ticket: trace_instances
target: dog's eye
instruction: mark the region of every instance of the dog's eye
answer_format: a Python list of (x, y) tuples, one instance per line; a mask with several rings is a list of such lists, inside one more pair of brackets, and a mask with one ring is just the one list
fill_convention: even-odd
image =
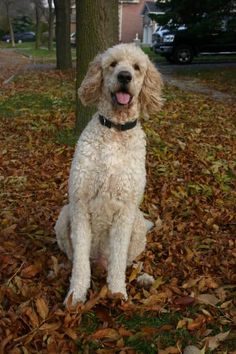
[(133, 65), (133, 66), (136, 71), (140, 71), (140, 68), (138, 64), (137, 63)]
[(117, 65), (117, 61), (113, 61), (110, 65), (111, 67), (115, 67)]

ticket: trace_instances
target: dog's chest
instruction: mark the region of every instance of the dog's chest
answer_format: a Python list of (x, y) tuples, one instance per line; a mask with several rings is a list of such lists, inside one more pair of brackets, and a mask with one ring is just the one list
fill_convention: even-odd
[(143, 177), (145, 177), (145, 151), (142, 151), (139, 147), (133, 148), (132, 145), (118, 142), (111, 142), (113, 143), (101, 145), (96, 155), (96, 167), (94, 176), (95, 182), (96, 195), (98, 194), (103, 195), (107, 193), (111, 196), (119, 199), (127, 197), (131, 194), (138, 192), (138, 191), (143, 183)]

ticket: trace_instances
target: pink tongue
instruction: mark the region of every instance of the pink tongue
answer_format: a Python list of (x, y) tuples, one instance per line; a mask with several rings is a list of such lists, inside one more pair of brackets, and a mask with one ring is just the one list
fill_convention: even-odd
[(117, 92), (116, 95), (117, 102), (121, 104), (128, 104), (130, 100), (130, 95), (127, 93), (121, 92)]

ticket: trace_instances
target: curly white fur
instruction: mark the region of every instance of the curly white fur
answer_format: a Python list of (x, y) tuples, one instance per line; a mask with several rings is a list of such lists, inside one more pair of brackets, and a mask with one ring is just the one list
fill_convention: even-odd
[[(63, 207), (55, 227), (56, 234), (59, 247), (73, 260), (73, 266), (69, 292), (66, 299), (72, 294), (72, 302), (85, 301), (88, 288), (90, 287), (90, 258), (96, 259), (102, 256), (108, 261), (108, 274), (107, 279), (109, 290), (113, 293), (121, 293), (127, 298), (125, 279), (126, 266), (132, 262), (145, 248), (148, 226), (139, 208), (143, 195), (146, 181), (145, 162), (145, 135), (139, 122), (134, 128), (126, 131), (121, 131), (101, 125), (98, 119), (99, 113), (115, 123), (123, 124), (138, 119), (140, 115), (148, 116), (157, 112), (161, 105), (161, 91), (162, 81), (159, 73), (142, 50), (132, 44), (119, 44), (98, 55), (91, 64), (78, 92), (81, 100), (84, 104), (95, 104), (99, 109), (87, 126), (79, 139), (72, 164), (69, 181), (69, 204)], [(128, 71), (132, 78), (126, 86), (132, 100), (126, 105), (115, 104), (110, 94), (120, 91), (120, 83), (117, 77), (121, 71)]]

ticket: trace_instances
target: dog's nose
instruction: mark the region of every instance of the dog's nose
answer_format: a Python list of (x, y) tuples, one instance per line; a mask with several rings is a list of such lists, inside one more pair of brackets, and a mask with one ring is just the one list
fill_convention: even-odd
[(122, 84), (127, 84), (132, 80), (132, 76), (130, 72), (128, 71), (121, 71), (119, 72), (117, 77), (119, 82)]

